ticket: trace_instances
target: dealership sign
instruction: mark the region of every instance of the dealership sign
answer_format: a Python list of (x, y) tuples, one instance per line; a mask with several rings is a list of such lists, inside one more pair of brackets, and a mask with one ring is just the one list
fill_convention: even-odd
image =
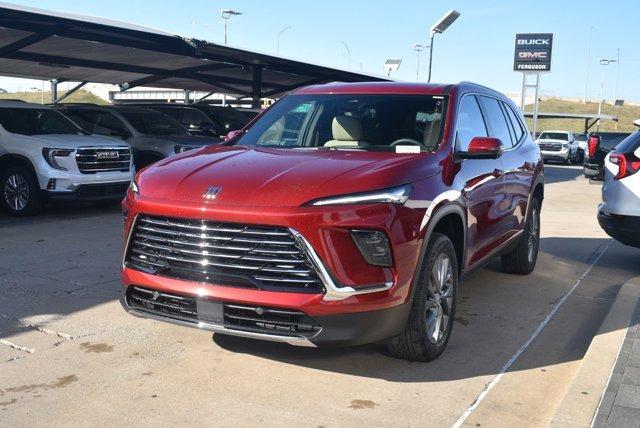
[(516, 34), (515, 43), (514, 71), (529, 72), (543, 72), (551, 70), (551, 61), (553, 33), (529, 33), (527, 34)]

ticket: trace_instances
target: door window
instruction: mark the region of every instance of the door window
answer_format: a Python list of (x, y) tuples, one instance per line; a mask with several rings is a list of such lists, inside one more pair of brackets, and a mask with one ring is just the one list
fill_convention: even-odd
[(487, 132), (484, 120), (482, 114), (475, 96), (466, 96), (462, 98), (458, 112), (456, 127), (456, 147), (461, 151), (467, 151), (470, 141), (476, 137), (487, 137)]
[(511, 148), (513, 145), (508, 125), (504, 113), (500, 107), (499, 103), (496, 99), (480, 96), (479, 98), (488, 124), (490, 135), (491, 137), (500, 139), (505, 148), (506, 149)]
[(521, 140), (525, 132), (522, 126), (521, 121), (517, 118), (516, 114), (510, 106), (505, 103), (503, 103), (504, 110), (507, 112), (507, 115), (512, 126), (513, 127), (515, 139), (514, 140), (514, 145)]

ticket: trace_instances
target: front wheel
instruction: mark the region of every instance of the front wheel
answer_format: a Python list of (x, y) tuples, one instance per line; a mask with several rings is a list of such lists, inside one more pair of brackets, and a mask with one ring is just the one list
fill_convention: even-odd
[(452, 328), (455, 314), (458, 283), (458, 266), (455, 251), (451, 240), (446, 236), (438, 233), (434, 233), (429, 243), (416, 288), (409, 318), (403, 332), (391, 341), (388, 348), (391, 354), (397, 358), (413, 361), (430, 361), (436, 358), (445, 350)]
[(23, 166), (14, 166), (7, 169), (2, 176), (0, 183), (0, 203), (12, 216), (27, 216), (36, 214), (41, 210), (43, 205), (42, 198), (36, 177), (30, 170)]
[(537, 260), (539, 246), (540, 226), (540, 205), (538, 200), (534, 198), (531, 201), (530, 212), (524, 228), (523, 234), (518, 245), (513, 252), (502, 256), (502, 262), (503, 270), (507, 273), (522, 275), (528, 275), (534, 270)]

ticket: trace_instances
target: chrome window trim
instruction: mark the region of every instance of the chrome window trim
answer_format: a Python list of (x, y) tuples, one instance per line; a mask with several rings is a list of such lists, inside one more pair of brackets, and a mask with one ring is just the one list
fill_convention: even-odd
[(338, 287), (331, 277), (320, 258), (311, 245), (297, 230), (291, 228), (289, 229), (308, 256), (317, 272), (325, 288), (325, 294), (322, 300), (329, 301), (339, 301), (353, 296), (380, 292), (389, 290), (393, 286), (393, 282), (388, 282), (382, 285), (360, 289), (355, 289), (348, 286)]

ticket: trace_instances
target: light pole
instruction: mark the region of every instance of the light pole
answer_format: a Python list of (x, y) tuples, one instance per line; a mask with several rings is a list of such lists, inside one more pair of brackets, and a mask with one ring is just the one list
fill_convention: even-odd
[[(613, 59), (599, 59), (599, 63), (602, 67), (602, 73), (600, 91), (599, 101), (598, 108), (598, 115), (600, 115), (602, 111), (602, 107), (604, 95), (605, 78), (606, 70), (606, 66), (617, 61)], [(600, 119), (598, 119), (597, 129), (599, 130)]]
[(590, 26), (588, 37), (587, 50), (586, 68), (585, 73), (585, 79), (583, 97), (583, 104), (586, 104), (587, 100), (588, 77), (589, 75), (590, 60), (591, 42), (592, 34), (594, 27)]
[(279, 55), (280, 49), (280, 38), (283, 33), (292, 28), (291, 26), (286, 26), (278, 32), (277, 39), (277, 55)]
[(460, 16), (460, 12), (453, 10), (449, 10), (440, 20), (435, 23), (431, 29), (430, 35), (429, 56), (428, 82), (431, 82), (432, 66), (433, 52), (434, 38), (435, 34), (441, 34)]
[(242, 15), (242, 12), (237, 11), (228, 9), (229, 10), (221, 10), (221, 16), (224, 21), (224, 44), (227, 45), (227, 38), (228, 22), (232, 15), (233, 16)]
[(347, 52), (348, 62), (348, 70), (352, 69), (351, 68), (351, 51), (349, 47), (345, 41), (341, 41), (344, 46)]
[(617, 99), (618, 91), (618, 87), (620, 68), (620, 50), (618, 47), (617, 51), (616, 68), (616, 77), (614, 91), (614, 95), (613, 99), (614, 103)]
[(423, 52), (424, 48), (428, 47), (428, 46), (420, 44), (414, 44), (412, 45), (413, 49), (417, 52), (417, 61), (416, 78), (416, 82), (419, 82), (420, 78), (419, 77), (420, 69), (421, 53)]

